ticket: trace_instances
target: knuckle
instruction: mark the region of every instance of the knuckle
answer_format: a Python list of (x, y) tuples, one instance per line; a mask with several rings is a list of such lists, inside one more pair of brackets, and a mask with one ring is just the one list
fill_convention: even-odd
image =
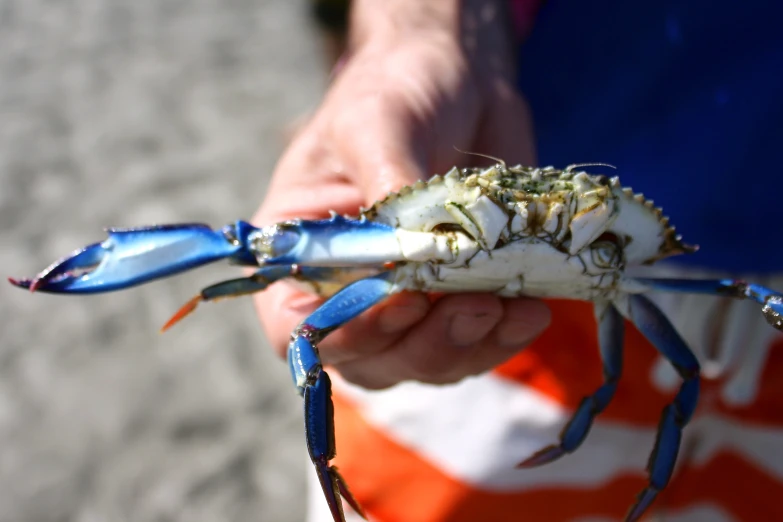
[(405, 362), (412, 378), (424, 382), (433, 382), (434, 379), (439, 379), (449, 374), (455, 363), (456, 356), (446, 354), (443, 350), (433, 347), (422, 347), (420, 349), (409, 352)]

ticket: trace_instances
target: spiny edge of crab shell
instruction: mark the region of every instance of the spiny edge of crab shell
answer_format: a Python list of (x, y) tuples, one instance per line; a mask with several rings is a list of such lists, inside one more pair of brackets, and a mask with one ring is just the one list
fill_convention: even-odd
[(676, 227), (670, 224), (670, 218), (663, 214), (663, 209), (654, 205), (654, 201), (645, 197), (643, 193), (635, 193), (631, 187), (620, 187), (619, 178), (615, 177), (612, 180), (612, 186), (620, 189), (622, 196), (636, 204), (640, 204), (655, 214), (660, 225), (664, 228), (663, 235), (663, 241), (659, 250), (659, 255), (647, 260), (642, 264), (652, 264), (662, 259), (673, 256), (683, 254), (691, 254), (699, 250), (699, 245), (691, 245), (683, 242), (682, 236), (677, 233)]
[[(444, 175), (436, 174), (426, 181), (418, 180), (412, 184), (403, 186), (396, 192), (389, 192), (384, 198), (377, 201), (369, 208), (360, 208), (360, 218), (373, 219), (380, 208), (401, 197), (407, 196), (434, 184), (441, 183), (446, 179), (466, 179), (473, 175), (480, 175), (494, 169), (509, 172), (517, 171), (521, 174), (532, 174), (536, 172), (551, 176), (557, 176), (561, 179), (569, 180), (581, 175), (587, 176), (596, 184), (618, 189), (617, 193), (633, 204), (640, 204), (654, 214), (663, 229), (663, 240), (657, 255), (644, 261), (643, 264), (652, 264), (662, 259), (677, 255), (694, 253), (699, 249), (698, 245), (691, 245), (684, 242), (674, 226), (670, 224), (670, 218), (663, 214), (662, 208), (654, 205), (654, 201), (645, 197), (642, 193), (636, 193), (629, 187), (622, 187), (618, 176), (608, 177), (604, 175), (595, 175), (582, 171), (574, 171), (569, 167), (563, 170), (557, 169), (551, 166), (543, 167), (531, 167), (520, 165), (508, 167), (501, 163), (487, 167), (479, 167), (459, 169), (455, 166)], [(497, 184), (490, 184), (489, 188), (501, 189)]]

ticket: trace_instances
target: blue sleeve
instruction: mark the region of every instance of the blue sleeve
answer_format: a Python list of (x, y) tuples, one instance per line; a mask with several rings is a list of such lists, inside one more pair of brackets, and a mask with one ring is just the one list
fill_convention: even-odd
[(643, 2), (612, 0), (597, 2), (550, 0), (543, 5), (533, 31), (520, 52), (520, 86), (532, 107), (539, 147), (539, 164), (562, 166), (572, 163), (601, 162), (615, 164), (623, 184), (647, 195), (662, 207), (687, 242), (701, 245), (699, 253), (677, 258), (676, 262), (738, 272), (783, 272), (783, 29), (783, 2), (758, 1), (694, 0)]

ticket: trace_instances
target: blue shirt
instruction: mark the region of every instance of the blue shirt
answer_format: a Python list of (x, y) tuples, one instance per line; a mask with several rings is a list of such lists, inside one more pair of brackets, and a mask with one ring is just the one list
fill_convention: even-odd
[[(738, 272), (783, 272), (783, 3), (775, 0), (719, 1), (694, 0), (642, 2), (624, 0), (590, 1), (545, 1), (531, 35), (522, 46), (520, 58), (520, 86), (531, 105), (538, 139), (539, 164), (561, 166), (573, 163), (600, 162), (614, 164), (623, 184), (644, 193), (662, 207), (687, 243), (700, 245), (700, 252), (671, 259), (675, 262)], [(609, 168), (587, 169), (614, 176)]]

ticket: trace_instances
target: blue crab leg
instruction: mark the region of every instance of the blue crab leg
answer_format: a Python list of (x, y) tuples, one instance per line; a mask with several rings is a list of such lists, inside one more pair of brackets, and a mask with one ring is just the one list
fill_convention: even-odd
[(780, 293), (757, 284), (751, 284), (741, 280), (728, 279), (708, 280), (670, 279), (654, 278), (635, 278), (634, 280), (657, 290), (715, 295), (753, 300), (762, 305), (762, 311), (769, 324), (779, 330), (783, 330), (783, 297)]
[(639, 330), (675, 368), (684, 381), (672, 402), (663, 409), (655, 444), (648, 463), (649, 484), (639, 495), (636, 502), (627, 515), (626, 522), (637, 521), (654, 500), (659, 492), (667, 485), (672, 474), (679, 450), (683, 428), (690, 420), (698, 402), (700, 378), (700, 367), (697, 359), (663, 313), (647, 298), (641, 295), (628, 295), (629, 318)]
[(574, 452), (584, 441), (596, 416), (607, 407), (614, 395), (622, 372), (623, 352), (624, 322), (622, 317), (612, 304), (595, 302), (595, 313), (598, 323), (599, 345), (603, 365), (604, 383), (591, 395), (584, 398), (560, 435), (560, 442), (542, 449), (516, 466), (522, 468), (539, 466), (553, 461), (568, 453)]
[(118, 290), (168, 276), (221, 259), (229, 258), (240, 264), (257, 264), (247, 246), (247, 240), (250, 234), (258, 229), (241, 221), (215, 231), (203, 224), (164, 225), (129, 229), (108, 229), (108, 238), (104, 241), (87, 246), (55, 262), (32, 279), (8, 279), (12, 284), (35, 291), (54, 293), (94, 293)]
[(161, 332), (165, 331), (192, 313), (201, 302), (213, 301), (225, 298), (237, 297), (265, 290), (268, 286), (281, 279), (292, 278), (316, 283), (320, 281), (332, 281), (338, 269), (322, 267), (301, 267), (297, 265), (273, 265), (262, 267), (249, 276), (224, 281), (208, 286), (182, 306), (161, 328)]
[(335, 294), (303, 321), (294, 332), (288, 350), (288, 364), (295, 386), (304, 399), (305, 431), (309, 455), (314, 465), (327, 502), (335, 522), (345, 522), (340, 495), (360, 514), (364, 515), (336, 468), (328, 463), (336, 454), (331, 383), (327, 373), (323, 369), (316, 345), (329, 333), (389, 296), (395, 289), (390, 273), (384, 273), (354, 282)]

